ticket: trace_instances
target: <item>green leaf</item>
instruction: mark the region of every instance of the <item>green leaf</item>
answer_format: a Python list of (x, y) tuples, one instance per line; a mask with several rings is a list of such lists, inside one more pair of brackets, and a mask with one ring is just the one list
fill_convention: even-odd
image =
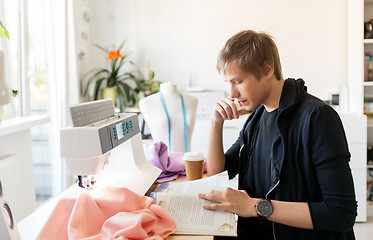
[(124, 40), (120, 45), (118, 48), (120, 51), (124, 45), (125, 44), (127, 40)]
[(122, 63), (129, 55), (130, 54), (123, 54), (121, 60)]
[(117, 58), (113, 60), (111, 60), (112, 66), (111, 70), (113, 73), (117, 70), (116, 69)]
[(134, 93), (134, 91), (127, 83), (123, 82), (118, 82), (118, 87), (122, 92), (123, 90), (123, 97), (125, 102), (127, 102), (127, 104), (135, 101), (133, 93)]
[(87, 77), (88, 75), (89, 74), (93, 72), (93, 71), (97, 71), (96, 72), (93, 73), (89, 79), (91, 79), (95, 78), (99, 75), (103, 73), (108, 73), (110, 72), (106, 69), (103, 69), (99, 70), (95, 69), (91, 71), (90, 71), (86, 74), (83, 76), (83, 79)]
[(20, 91), (12, 89), (12, 93), (13, 97), (17, 97), (17, 96), (19, 92)]
[(134, 104), (137, 108), (140, 100), (140, 97), (138, 93), (134, 91), (133, 92)]
[(10, 37), (9, 38), (9, 33), (6, 29), (5, 31), (4, 29), (6, 37), (9, 39)]
[(120, 86), (119, 89), (120, 87), (124, 90), (124, 94), (128, 102), (132, 101), (131, 94), (131, 87), (127, 84), (124, 82), (118, 82), (118, 86)]
[(96, 70), (97, 69), (92, 69), (94, 70), (91, 70), (84, 74), (81, 78), (80, 83), (81, 95), (84, 96), (87, 94), (87, 89), (88, 87), (89, 83), (88, 81), (86, 87), (83, 87), (84, 80), (85, 80), (88, 75), (92, 72)]
[[(108, 70), (104, 69), (102, 69), (96, 72), (89, 78), (86, 89), (85, 90), (84, 92), (83, 90), (83, 96), (86, 96), (88, 92), (88, 91), (91, 87), (92, 84), (95, 85), (99, 78), (99, 75), (103, 73), (108, 73)], [(84, 80), (84, 76), (83, 79), (81, 80)]]
[(154, 71), (150, 70), (149, 71), (149, 81), (152, 81), (153, 80), (155, 75)]
[(158, 81), (153, 81), (151, 84), (151, 92), (155, 93), (159, 92), (160, 88), (160, 83), (162, 82)]
[(108, 49), (101, 46), (97, 44), (94, 44), (94, 46), (95, 46), (107, 54), (109, 53), (109, 50)]
[(121, 58), (121, 59), (117, 67), (118, 71), (119, 69), (120, 68), (126, 63), (126, 61), (125, 63), (124, 58)]
[(126, 105), (123, 91), (121, 88), (118, 88), (118, 99), (119, 107), (121, 112), (124, 112), (125, 110)]
[(135, 76), (131, 73), (130, 72), (126, 72), (124, 73), (123, 73), (118, 76), (118, 80), (121, 81), (131, 79), (135, 81), (137, 80)]
[(96, 82), (98, 81), (92, 81), (88, 82), (85, 92), (86, 93), (82, 96), (86, 96), (87, 95), (89, 100), (94, 100), (96, 86)]
[(99, 78), (98, 76), (94, 76), (96, 77), (91, 79), (90, 80), (87, 85), (87, 89), (86, 89), (84, 97), (86, 94), (90, 100), (94, 100), (96, 99), (95, 95), (96, 97), (98, 94), (96, 88), (97, 90), (97, 84), (99, 84), (100, 85), (105, 78), (106, 77)]
[(99, 99), (98, 96), (100, 90), (100, 86), (103, 80), (105, 80), (105, 78), (101, 78), (97, 80), (95, 88), (95, 95), (94, 100), (98, 100)]
[(9, 39), (9, 33), (5, 26), (3, 24), (1, 20), (0, 23), (0, 37), (3, 38), (5, 32), (5, 36)]
[(133, 79), (133, 80), (136, 84), (137, 87), (136, 87), (138, 91), (141, 91), (142, 87), (142, 85), (140, 81), (136, 81), (136, 79)]
[(112, 74), (107, 80), (107, 87), (110, 88), (114, 86), (115, 84), (115, 78)]

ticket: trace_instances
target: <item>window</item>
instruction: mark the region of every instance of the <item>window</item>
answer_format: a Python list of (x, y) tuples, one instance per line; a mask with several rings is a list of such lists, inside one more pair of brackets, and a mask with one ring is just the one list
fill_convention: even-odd
[(5, 6), (10, 34), (10, 48), (11, 58), (12, 80), (11, 84), (13, 88), (19, 90), (20, 95), (16, 102), (15, 111), (17, 115), (42, 114), (46, 114), (48, 106), (47, 64), (46, 58), (45, 27), (45, 16), (43, 16), (43, 4), (44, 0), (33, 0), (31, 5), (27, 1), (19, 0), (17, 1), (6, 1)]
[[(47, 74), (48, 68), (46, 50), (46, 21), (44, 0), (19, 0), (15, 1), (4, 1), (5, 17), (10, 36), (8, 51), (10, 62), (8, 69), (11, 69), (11, 78), (10, 84), (13, 89), (17, 89), (19, 94), (14, 100), (12, 114), (8, 117), (34, 115), (49, 115), (48, 83)], [(52, 125), (48, 123), (31, 128), (32, 146), (32, 154), (34, 170), (34, 177), (37, 204), (40, 204), (47, 199), (52, 196), (53, 191), (52, 164), (52, 156), (49, 130)]]
[(49, 197), (60, 192), (73, 182), (73, 176), (67, 176), (63, 161), (60, 156), (60, 144), (59, 135), (60, 129), (68, 126), (69, 117), (68, 105), (79, 103), (79, 82), (76, 69), (76, 57), (74, 35), (73, 0), (61, 0), (57, 1), (43, 0), (0, 0), (0, 19), (4, 19), (10, 34), (10, 41), (0, 40), (0, 48), (6, 50), (10, 63), (8, 67), (12, 69), (10, 85), (15, 89), (19, 90), (19, 95), (13, 102), (12, 116), (45, 115), (49, 116), (49, 123), (32, 129), (33, 147), (32, 145), (37, 200), (39, 204)]

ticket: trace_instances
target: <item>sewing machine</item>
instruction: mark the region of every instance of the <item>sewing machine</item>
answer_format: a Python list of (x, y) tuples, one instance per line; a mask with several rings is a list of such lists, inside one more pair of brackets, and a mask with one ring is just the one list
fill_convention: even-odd
[[(61, 130), (61, 157), (65, 158), (67, 169), (69, 174), (78, 176), (78, 184), (80, 187), (89, 188), (96, 183), (96, 179), (84, 179), (83, 176), (99, 175), (100, 170), (104, 168), (109, 162), (109, 157), (113, 149), (127, 141), (131, 144), (134, 161), (136, 168), (146, 171), (148, 185), (154, 182), (161, 172), (161, 170), (148, 163), (145, 157), (142, 145), (142, 141), (137, 116), (136, 114), (127, 113), (115, 114), (113, 101), (111, 99), (88, 102), (76, 105), (70, 107), (71, 114), (74, 127), (65, 128)], [(113, 184), (121, 186), (120, 182), (127, 176), (122, 176)], [(110, 177), (104, 176), (102, 181)], [(123, 158), (124, 162), (128, 153)]]
[[(102, 100), (77, 105), (70, 108), (74, 126), (67, 128), (61, 130), (61, 155), (65, 158), (67, 169), (69, 173), (77, 176), (96, 175), (96, 187), (108, 185), (112, 185), (120, 187), (126, 187), (139, 194), (144, 195), (149, 188), (162, 171), (150, 164), (145, 158), (141, 136), (136, 114), (114, 114), (114, 108), (111, 100)], [(54, 210), (60, 199), (75, 197), (85, 190), (80, 187), (76, 184), (74, 184), (48, 201), (40, 207), (33, 213), (21, 221), (18, 225), (19, 233), (21, 239), (36, 239), (38, 235), (48, 218), (50, 213)], [(214, 237), (208, 236), (178, 236), (172, 235), (166, 239), (211, 239)]]

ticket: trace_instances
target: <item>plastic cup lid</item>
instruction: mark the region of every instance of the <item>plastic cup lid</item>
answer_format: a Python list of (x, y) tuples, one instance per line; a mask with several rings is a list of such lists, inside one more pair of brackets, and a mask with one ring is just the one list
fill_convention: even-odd
[(183, 156), (183, 160), (193, 161), (197, 161), (202, 160), (204, 159), (204, 155), (203, 154), (198, 152), (199, 153), (195, 152), (185, 152)]

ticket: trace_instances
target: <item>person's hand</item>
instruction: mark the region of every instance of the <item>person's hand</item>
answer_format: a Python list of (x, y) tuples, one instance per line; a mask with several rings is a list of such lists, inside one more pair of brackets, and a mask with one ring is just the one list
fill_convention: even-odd
[(242, 217), (256, 217), (257, 215), (255, 208), (255, 204), (258, 199), (252, 198), (243, 190), (235, 190), (231, 188), (227, 188), (223, 190), (213, 190), (207, 193), (203, 193), (197, 194), (200, 198), (213, 201), (215, 203), (207, 205), (203, 205), (203, 209), (214, 210), (225, 210), (236, 214)]
[(236, 104), (232, 98), (228, 97), (223, 97), (216, 103), (215, 103), (213, 112), (212, 117), (212, 119), (216, 122), (222, 122), (226, 120), (238, 119), (240, 115), (243, 115), (249, 113), (249, 112), (244, 106), (239, 109), (238, 109)]

